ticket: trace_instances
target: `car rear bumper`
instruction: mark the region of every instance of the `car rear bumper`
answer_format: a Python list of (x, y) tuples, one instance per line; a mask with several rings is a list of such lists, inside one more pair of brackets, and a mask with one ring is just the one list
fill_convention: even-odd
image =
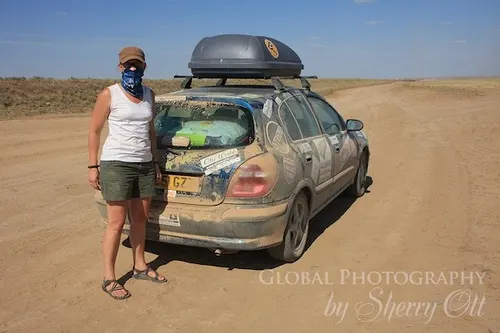
[[(282, 241), (289, 214), (289, 205), (287, 201), (282, 202), (271, 205), (259, 206), (223, 204), (215, 206), (201, 206), (184, 204), (168, 203), (152, 201), (146, 229), (146, 238), (150, 240), (181, 245), (229, 250), (257, 250), (279, 245)], [(95, 197), (103, 226), (107, 226), (107, 215), (106, 204), (98, 191)], [(129, 235), (130, 221), (128, 215), (122, 233)]]

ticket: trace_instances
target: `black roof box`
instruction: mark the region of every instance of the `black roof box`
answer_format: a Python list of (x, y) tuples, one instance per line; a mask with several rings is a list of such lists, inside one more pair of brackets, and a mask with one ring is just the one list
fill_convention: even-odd
[(193, 76), (199, 78), (262, 78), (267, 79), (273, 77), (299, 77), (301, 72), (304, 67), (298, 55), (289, 47), (285, 44), (273, 38), (262, 36), (255, 36), (239, 34), (226, 34), (210, 37), (206, 37), (199, 41), (192, 53), (191, 60), (188, 65), (191, 70)]

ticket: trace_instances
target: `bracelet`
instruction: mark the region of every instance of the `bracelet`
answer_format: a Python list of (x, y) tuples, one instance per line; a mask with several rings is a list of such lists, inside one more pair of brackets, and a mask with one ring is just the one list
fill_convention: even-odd
[(88, 168), (89, 169), (95, 168), (99, 168), (99, 165), (89, 165)]

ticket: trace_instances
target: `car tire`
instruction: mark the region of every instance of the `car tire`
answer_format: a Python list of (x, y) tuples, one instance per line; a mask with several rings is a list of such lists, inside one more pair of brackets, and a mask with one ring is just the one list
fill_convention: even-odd
[(309, 228), (309, 218), (310, 214), (308, 201), (305, 193), (301, 191), (297, 195), (291, 208), (286, 229), (285, 232), (283, 241), (279, 246), (268, 249), (268, 253), (273, 259), (286, 262), (294, 262), (300, 258), (303, 255), (307, 241)]
[(367, 177), (368, 163), (369, 165), (368, 159), (368, 155), (365, 149), (362, 154), (356, 174), (353, 183), (348, 187), (346, 192), (350, 196), (355, 197), (359, 197), (363, 196), (366, 190), (367, 184)]

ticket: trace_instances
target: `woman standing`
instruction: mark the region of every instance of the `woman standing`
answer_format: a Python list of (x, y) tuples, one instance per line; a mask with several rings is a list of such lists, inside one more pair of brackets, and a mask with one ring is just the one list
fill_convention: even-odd
[[(122, 75), (121, 83), (108, 86), (100, 92), (93, 110), (88, 139), (89, 159), (89, 182), (92, 187), (101, 191), (104, 199), (107, 203), (108, 223), (103, 239), (104, 275), (102, 289), (115, 299), (124, 299), (131, 296), (130, 292), (116, 281), (115, 272), (115, 265), (121, 234), (129, 207), (131, 215), (130, 239), (133, 255), (133, 277), (158, 282), (167, 282), (166, 278), (156, 272), (146, 264), (144, 253), (146, 226), (149, 208), (154, 191), (155, 183), (161, 182), (161, 173), (157, 163), (156, 150), (156, 136), (153, 120), (155, 106), (154, 101), (154, 92), (148, 87), (141, 84), (146, 65), (144, 52), (139, 47), (125, 47), (120, 51), (118, 68)], [(107, 118), (110, 132), (103, 146), (99, 166), (98, 155), (101, 131)]]

